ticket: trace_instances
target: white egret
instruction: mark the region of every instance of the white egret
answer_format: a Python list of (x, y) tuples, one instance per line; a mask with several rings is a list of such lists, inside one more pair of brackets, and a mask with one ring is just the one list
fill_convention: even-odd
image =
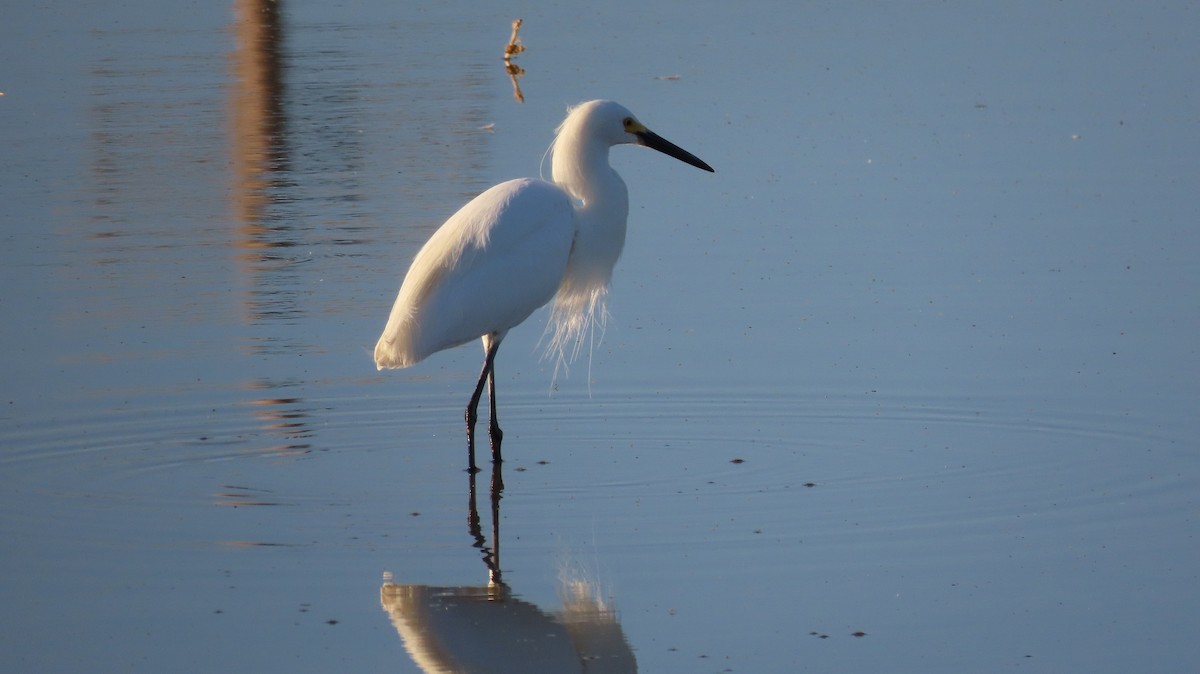
[(710, 172), (714, 169), (698, 158), (652, 132), (620, 104), (597, 99), (572, 108), (557, 131), (552, 148), (552, 182), (529, 179), (510, 180), (486, 190), (449, 218), (418, 252), (407, 273), (374, 354), (378, 369), (410, 367), (436, 352), (482, 338), (486, 359), (466, 412), (470, 472), (475, 472), (474, 428), (484, 384), (488, 384), (493, 462), (500, 463), (502, 432), (497, 421), (494, 366), (497, 350), (507, 331), (527, 319), (534, 311), (554, 298), (551, 320), (554, 332), (550, 347), (562, 354), (565, 346), (580, 339), (602, 302), (625, 239), (628, 202), (627, 186), (607, 162), (611, 145), (640, 144)]

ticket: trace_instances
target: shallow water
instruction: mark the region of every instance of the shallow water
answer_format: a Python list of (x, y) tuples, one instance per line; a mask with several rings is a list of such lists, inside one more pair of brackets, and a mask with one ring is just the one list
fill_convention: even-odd
[[(491, 663), (500, 671), (569, 671), (572, 662), (608, 671), (1186, 671), (1196, 667), (1198, 514), (1197, 198), (1200, 105), (1192, 85), (1199, 17), (1185, 5), (1150, 8), (1067, 3), (974, 8), (661, 4), (636, 10), (574, 6), (524, 13), (521, 104), (499, 58), (514, 13), (441, 5), (427, 9), (281, 2), (278, 16), (248, 6), (125, 4), (119, 8), (15, 9), (0, 31), (4, 132), (0, 435), (1, 667), (6, 671), (450, 671), (447, 658)], [(468, 479), (461, 414), (482, 357), (475, 346), (438, 354), (414, 369), (377, 374), (369, 356), (408, 260), (436, 225), (469, 197), (503, 178), (534, 174), (566, 105), (598, 95), (622, 100), (650, 126), (715, 166), (713, 176), (640, 149), (615, 148), (612, 160), (631, 188), (630, 231), (602, 341), (558, 377), (537, 348), (544, 315), (511, 332), (497, 366), (506, 458), (502, 472)]]

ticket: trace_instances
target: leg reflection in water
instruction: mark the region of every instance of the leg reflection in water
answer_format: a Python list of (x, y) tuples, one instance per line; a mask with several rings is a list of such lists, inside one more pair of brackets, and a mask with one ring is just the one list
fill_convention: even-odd
[(499, 520), (503, 485), (500, 464), (494, 462), (490, 489), (491, 531), (490, 547), (479, 515), (475, 473), (469, 474), (468, 525), (473, 548), (481, 552), (489, 576), (486, 585), (443, 587), (394, 583), (386, 573), (380, 599), (408, 654), (423, 672), (449, 672), (464, 673), (507, 671), (540, 674), (588, 673), (592, 674), (637, 673), (637, 662), (617, 620), (616, 613), (601, 599), (593, 584), (574, 577), (564, 568), (559, 592), (564, 608), (547, 612), (513, 592), (501, 578)]
[(482, 551), (483, 559), (489, 573), (489, 583), (502, 585), (500, 561), (500, 539), (499, 535), (500, 501), (502, 497), (503, 483), (500, 463), (492, 463), (490, 498), (492, 527), (491, 535), (492, 547), (487, 547), (487, 541), (483, 533), (477, 506), (476, 489), (476, 472), (469, 472), (469, 499), (468, 528), (474, 540), (473, 547)]

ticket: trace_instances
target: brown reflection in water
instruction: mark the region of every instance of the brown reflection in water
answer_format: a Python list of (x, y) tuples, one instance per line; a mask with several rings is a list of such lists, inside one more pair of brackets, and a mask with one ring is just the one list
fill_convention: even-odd
[[(283, 443), (257, 448), (255, 452), (271, 454), (277, 456), (291, 456), (309, 453), (312, 446), (309, 440), (313, 437), (314, 432), (308, 421), (311, 412), (302, 398), (271, 395), (250, 401), (253, 416), (257, 419), (264, 430), (275, 436), (282, 436)], [(273, 392), (293, 386), (297, 386), (298, 382), (279, 381), (260, 379), (248, 383), (247, 388), (257, 391)]]
[(221, 506), (233, 507), (266, 506), (277, 506), (282, 504), (272, 497), (272, 493), (268, 490), (236, 485), (222, 485), (221, 490), (214, 494), (215, 504)]
[[(262, 326), (270, 322), (300, 318), (304, 313), (295, 296), (278, 278), (282, 258), (274, 250), (296, 246), (296, 234), (272, 212), (279, 186), (289, 170), (287, 116), (284, 103), (285, 88), (282, 59), (284, 40), (283, 2), (268, 0), (238, 0), (235, 4), (235, 48), (231, 55), (231, 77), (229, 104), (232, 185), (230, 199), (236, 230), (234, 245), (248, 282), (241, 295), (242, 320), (249, 325)], [(301, 382), (258, 379), (244, 384), (251, 391), (272, 393), (249, 401), (253, 416), (270, 436), (282, 438), (282, 442), (253, 450), (280, 456), (308, 453), (313, 432), (307, 421), (309, 413), (300, 397), (279, 395), (278, 390), (296, 386)], [(262, 355), (287, 350), (292, 340), (260, 333), (248, 337), (242, 349), (248, 355)], [(228, 504), (265, 505), (249, 499), (230, 499)]]
[(300, 318), (304, 312), (295, 295), (278, 276), (290, 263), (278, 250), (297, 246), (297, 234), (272, 211), (290, 169), (287, 111), (284, 102), (283, 50), (285, 39), (283, 3), (269, 0), (238, 0), (235, 4), (235, 21), (232, 28), (236, 46), (231, 55), (231, 82), (229, 96), (231, 175), (230, 205), (235, 221), (235, 258), (242, 263), (248, 283), (241, 295), (242, 318), (248, 324)]
[(234, 27), (236, 46), (232, 56), (232, 84), (230, 92), (233, 188), (230, 196), (238, 226), (237, 246), (245, 252), (240, 257), (251, 261), (257, 258), (252, 251), (288, 244), (276, 237), (277, 229), (269, 226), (267, 208), (271, 202), (271, 173), (286, 169), (286, 118), (283, 107), (284, 84), (282, 75), (281, 54), (284, 35), (281, 16), (281, 2), (266, 0), (238, 0), (235, 4), (236, 16)]

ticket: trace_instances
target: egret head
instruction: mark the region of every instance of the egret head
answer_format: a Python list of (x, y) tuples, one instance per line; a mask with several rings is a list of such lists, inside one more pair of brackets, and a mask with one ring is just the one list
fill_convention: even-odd
[(575, 106), (558, 130), (559, 137), (574, 136), (610, 145), (627, 144), (638, 144), (654, 149), (696, 167), (710, 172), (714, 171), (710, 166), (695, 156), (652, 132), (644, 125), (625, 107), (612, 101), (594, 100)]

